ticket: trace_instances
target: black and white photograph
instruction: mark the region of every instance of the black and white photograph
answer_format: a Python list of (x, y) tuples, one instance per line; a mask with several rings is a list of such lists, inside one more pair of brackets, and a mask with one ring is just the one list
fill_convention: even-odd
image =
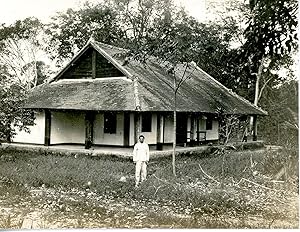
[(0, 0), (0, 230), (91, 229), (299, 229), (299, 114), (298, 107), (299, 57), (299, 0), (82, 0)]

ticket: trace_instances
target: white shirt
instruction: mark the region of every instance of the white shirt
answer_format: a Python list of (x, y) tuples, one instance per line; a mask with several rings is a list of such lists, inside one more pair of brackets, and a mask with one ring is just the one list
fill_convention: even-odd
[(136, 161), (149, 161), (149, 147), (147, 143), (143, 142), (144, 143), (139, 142), (135, 144), (133, 152), (133, 159), (134, 163)]

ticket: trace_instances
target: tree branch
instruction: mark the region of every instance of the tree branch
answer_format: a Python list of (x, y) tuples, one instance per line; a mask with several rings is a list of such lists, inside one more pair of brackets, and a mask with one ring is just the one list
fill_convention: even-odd
[(204, 175), (218, 184), (220, 184), (220, 182), (219, 182), (212, 177), (206, 173), (205, 173), (200, 164), (198, 164), (198, 165), (200, 169)]
[(262, 95), (263, 91), (269, 82), (273, 79), (274, 79), (274, 76), (273, 76), (267, 80), (263, 85), (261, 88), (259, 93), (258, 100), (259, 101)]

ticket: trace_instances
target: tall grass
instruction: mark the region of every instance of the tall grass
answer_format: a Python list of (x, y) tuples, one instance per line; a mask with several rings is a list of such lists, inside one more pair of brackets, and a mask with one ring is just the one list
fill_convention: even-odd
[[(148, 167), (148, 179), (138, 189), (134, 189), (134, 165), (131, 160), (108, 156), (98, 157), (79, 155), (75, 153), (66, 155), (57, 153), (34, 151), (15, 151), (11, 149), (0, 150), (0, 179), (7, 184), (18, 186), (49, 187), (54, 188), (77, 189), (85, 191), (95, 191), (99, 194), (104, 194), (120, 199), (134, 200), (143, 204), (157, 204), (170, 207), (174, 211), (192, 216), (192, 220), (182, 219), (181, 226), (190, 228), (199, 227), (199, 222), (207, 228), (216, 228), (216, 220), (220, 219), (217, 227), (227, 228), (237, 226), (219, 217), (224, 214), (233, 217), (245, 218), (250, 215), (262, 214), (266, 213), (267, 207), (275, 194), (271, 191), (254, 186), (250, 187), (240, 182), (242, 178), (254, 181), (258, 184), (268, 187), (267, 183), (263, 182), (263, 176), (271, 176), (287, 162), (287, 153), (282, 152), (262, 151), (227, 152), (204, 155), (196, 152), (186, 155), (179, 155), (176, 162), (178, 173), (177, 178), (173, 177), (171, 161), (169, 157), (151, 160)], [(160, 214), (161, 219), (165, 221), (164, 225), (172, 222), (172, 216)], [(154, 216), (147, 221), (150, 228), (151, 220), (159, 220), (158, 215)], [(120, 181), (122, 176), (126, 176), (126, 182)], [(296, 172), (290, 172), (291, 175), (296, 176)], [(244, 225), (241, 219), (239, 226)], [(253, 197), (250, 204), (249, 197)], [(267, 193), (271, 198), (265, 197)], [(205, 216), (209, 219), (204, 220)], [(201, 217), (204, 221), (200, 222)]]
[(15, 151), (17, 152), (10, 151), (7, 153), (2, 150), (2, 157), (8, 155), (15, 158), (8, 161), (0, 162), (0, 176), (4, 177), (14, 182), (31, 186), (38, 187), (44, 185), (48, 187), (60, 186), (74, 188), (79, 188), (83, 189), (88, 187), (90, 188), (105, 187), (118, 180), (123, 175), (128, 175), (133, 173), (134, 168), (132, 164), (125, 160), (111, 157), (102, 158), (96, 157), (87, 157), (80, 155), (72, 155), (68, 156), (56, 154), (46, 153), (39, 154), (27, 151), (25, 152)]

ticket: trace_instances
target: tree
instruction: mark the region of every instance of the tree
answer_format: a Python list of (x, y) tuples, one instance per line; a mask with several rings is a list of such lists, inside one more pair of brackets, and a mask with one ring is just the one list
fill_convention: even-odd
[[(225, 114), (223, 109), (221, 108), (219, 108), (217, 113), (217, 117), (219, 124), (219, 139), (222, 144), (227, 145), (230, 141), (235, 135), (234, 131), (239, 131), (240, 129), (241, 120), (239, 119), (242, 117), (236, 114)], [(243, 125), (241, 129), (243, 130), (245, 129)]]
[(196, 69), (194, 62), (195, 56), (195, 51), (199, 45), (199, 38), (200, 36), (195, 29), (199, 29), (199, 25), (193, 18), (189, 17), (182, 9), (173, 14), (172, 15), (169, 8), (164, 8), (164, 17), (156, 18), (153, 21), (153, 28), (149, 28), (147, 32), (141, 40), (135, 43), (133, 42), (130, 50), (128, 54), (131, 58), (138, 60), (146, 65), (149, 58), (154, 56), (172, 79), (172, 84), (166, 81), (164, 82), (169, 85), (173, 91), (173, 137), (173, 150), (172, 159), (173, 175), (176, 176), (176, 162), (175, 158), (176, 150), (176, 135), (177, 127), (176, 129), (177, 117), (177, 95), (180, 88), (184, 82), (190, 78), (190, 73)]
[[(244, 32), (244, 37), (242, 45), (233, 51), (233, 56), (228, 60), (236, 66), (231, 69), (233, 75), (240, 83), (237, 93), (251, 100), (256, 105), (261, 105), (260, 102), (266, 90), (284, 82), (284, 76), (280, 75), (280, 71), (284, 68), (288, 71), (290, 77), (292, 73), (291, 66), (295, 52), (297, 49), (297, 33), (296, 29), (298, 24), (297, 17), (298, 4), (296, 0), (287, 1), (275, 0), (253, 0), (247, 5), (250, 10), (249, 15), (246, 10), (247, 26)], [(252, 129), (253, 123), (253, 118), (250, 118), (250, 130)], [(267, 112), (270, 109), (266, 108)]]
[[(251, 12), (251, 16), (247, 27), (244, 33), (246, 41), (243, 46), (241, 54), (250, 71), (250, 74), (256, 77), (254, 104), (258, 105), (259, 96), (261, 95), (260, 90), (262, 80), (265, 76), (264, 74), (265, 70), (274, 68), (271, 64), (276, 64), (276, 61), (281, 60), (287, 60), (290, 56), (297, 48), (297, 27), (298, 23), (297, 19), (298, 3), (296, 0), (287, 1), (289, 2), (278, 0), (251, 0), (249, 5)], [(270, 80), (264, 80), (264, 83), (268, 83)]]
[[(27, 19), (17, 21), (11, 25), (7, 26), (1, 24), (0, 31), (0, 65), (7, 67), (6, 74), (10, 74), (10, 78), (13, 78), (16, 82), (20, 84), (20, 87), (29, 88), (36, 86), (39, 81), (39, 74), (42, 70), (44, 71), (43, 76), (47, 76), (47, 70), (41, 69), (41, 65), (42, 61), (40, 61), (42, 55), (44, 55), (43, 50), (43, 26), (39, 20), (35, 18), (25, 18)], [(6, 73), (2, 73), (3, 76)]]
[(0, 141), (6, 141), (10, 142), (12, 137), (15, 135), (17, 129), (22, 130), (28, 131), (28, 125), (32, 125), (34, 122), (34, 118), (32, 112), (21, 107), (25, 98), (27, 94), (27, 89), (12, 80), (5, 66), (0, 66), (0, 100), (1, 98), (0, 105)]
[(176, 144), (176, 129), (177, 95), (180, 88), (185, 81), (189, 78), (189, 74), (195, 67), (192, 63), (194, 62), (205, 70), (212, 71), (217, 78), (227, 85), (235, 86), (235, 79), (232, 78), (231, 69), (234, 65), (231, 66), (226, 63), (227, 57), (234, 56), (230, 48), (230, 43), (232, 39), (232, 26), (226, 25), (227, 29), (222, 31), (223, 25), (217, 24), (206, 24), (200, 23), (193, 18), (188, 16), (186, 12), (173, 6), (171, 1), (163, 1), (160, 5), (156, 6), (154, 1), (150, 4), (146, 1), (139, 1), (138, 8), (132, 13), (129, 3), (131, 1), (123, 1), (125, 11), (124, 15), (129, 17), (127, 28), (133, 32), (128, 34), (127, 39), (131, 39), (128, 47), (130, 51), (127, 55), (132, 59), (138, 60), (145, 64), (147, 63), (147, 59), (152, 56), (156, 57), (160, 64), (173, 79), (173, 84), (168, 83), (173, 90), (174, 95), (173, 110), (173, 117), (174, 121), (173, 134), (174, 138), (173, 147), (172, 163), (174, 177), (176, 174), (175, 162)]
[(289, 81), (284, 81), (280, 86), (278, 84), (271, 88), (266, 88), (264, 93), (261, 99), (261, 105), (265, 108), (267, 108), (269, 113), (268, 117), (261, 120), (260, 129), (261, 127), (260, 133), (264, 138), (267, 143), (280, 145), (289, 148), (298, 149), (298, 131), (299, 127), (298, 122), (298, 80), (291, 80)]
[(19, 20), (9, 26), (3, 25), (0, 26), (0, 100), (0, 140), (9, 141), (15, 134), (17, 130), (28, 130), (28, 125), (33, 125), (34, 121), (33, 122), (34, 117), (32, 112), (28, 110), (22, 109), (22, 105), (28, 93), (29, 89), (41, 83), (48, 78), (48, 70), (46, 65), (39, 59), (43, 49), (42, 42), (42, 25), (38, 19), (34, 18), (28, 18), (24, 20)]
[(57, 60), (57, 64), (61, 65), (66, 59), (70, 59), (76, 52), (84, 46), (92, 35), (95, 40), (110, 44), (118, 45), (118, 43), (123, 37), (123, 32), (118, 23), (118, 13), (112, 8), (104, 4), (91, 5), (87, 1), (82, 8), (78, 10), (69, 9), (65, 12), (61, 12), (54, 16), (51, 21), (47, 26), (46, 32), (50, 38), (48, 49), (48, 52), (51, 54), (52, 58)]

